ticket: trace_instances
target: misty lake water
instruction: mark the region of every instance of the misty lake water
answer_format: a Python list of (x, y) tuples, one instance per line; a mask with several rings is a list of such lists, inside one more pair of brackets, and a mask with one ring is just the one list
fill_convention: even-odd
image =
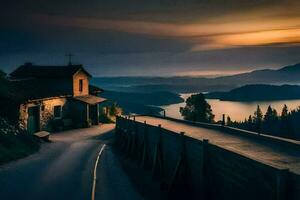
[[(221, 101), (217, 99), (208, 99), (207, 102), (211, 105), (213, 113), (215, 116), (215, 120), (217, 121), (222, 119), (222, 113), (230, 116), (232, 120), (242, 121), (250, 115), (254, 115), (253, 114), (259, 104), (264, 114), (266, 111), (268, 106), (270, 105), (277, 110), (280, 115), (283, 105), (285, 104), (288, 106), (289, 110), (297, 108), (300, 106), (300, 100), (293, 100), (271, 101), (267, 101), (249, 102), (227, 101)], [(165, 109), (167, 116), (175, 118), (182, 119), (182, 116), (180, 115), (179, 108), (185, 106), (185, 103), (180, 103), (174, 104), (160, 107)], [(187, 99), (192, 94), (181, 94), (181, 98)]]

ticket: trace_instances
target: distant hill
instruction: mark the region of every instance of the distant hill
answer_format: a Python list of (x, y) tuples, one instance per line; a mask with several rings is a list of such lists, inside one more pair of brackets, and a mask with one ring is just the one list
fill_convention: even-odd
[(126, 113), (146, 114), (150, 113), (155, 114), (157, 114), (163, 110), (157, 106), (160, 106), (167, 105), (171, 104), (180, 103), (184, 101), (178, 94), (176, 94), (168, 92), (163, 92), (141, 93), (119, 92), (113, 91), (104, 91), (100, 96), (108, 99), (113, 102), (117, 102), (123, 109)]
[(135, 93), (123, 92), (109, 91), (105, 91), (100, 95), (105, 98), (110, 99), (117, 101), (125, 101), (133, 103), (148, 105), (159, 106), (167, 105), (176, 103), (180, 103), (184, 101), (178, 94), (176, 94), (169, 92), (164, 92), (142, 93)]
[(260, 84), (256, 85), (248, 85), (231, 90), (228, 92), (214, 92), (206, 94), (206, 98), (215, 99), (225, 100), (230, 101), (260, 101), (279, 100), (296, 99), (300, 99), (300, 86), (296, 85), (284, 85), (280, 86), (274, 85), (269, 85)]
[(300, 83), (300, 63), (288, 66), (275, 70), (271, 69), (257, 70), (247, 73), (243, 73), (235, 75), (212, 78), (194, 77), (111, 77), (93, 78), (92, 83), (109, 90), (133, 92), (147, 92), (168, 91), (178, 93), (198, 92), (219, 91), (225, 91), (246, 85), (255, 84), (276, 84), (280, 85), (285, 84), (296, 84)]
[(277, 70), (266, 69), (262, 70), (256, 70), (248, 73), (244, 73), (230, 76), (219, 77), (214, 79), (214, 81), (221, 83), (223, 81), (227, 83), (231, 82), (236, 81), (243, 85), (248, 84), (275, 84), (296, 83), (300, 83), (300, 63), (297, 64), (288, 66), (281, 68)]

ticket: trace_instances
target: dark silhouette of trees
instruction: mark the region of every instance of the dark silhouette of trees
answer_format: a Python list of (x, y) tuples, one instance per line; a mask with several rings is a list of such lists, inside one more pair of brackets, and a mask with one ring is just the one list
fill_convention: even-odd
[(277, 136), (294, 139), (300, 140), (300, 107), (296, 109), (289, 112), (288, 107), (284, 105), (279, 117), (276, 110), (269, 106), (264, 116), (259, 106), (257, 108), (255, 112), (253, 118), (250, 114), (249, 118), (244, 120), (243, 122), (231, 121), (226, 125), (239, 128), (266, 134)]
[(288, 137), (294, 139), (299, 139), (300, 141), (300, 122), (299, 124), (300, 120), (300, 107), (296, 108), (298, 109), (292, 110), (289, 114), (288, 123), (290, 131), (288, 134)]
[[(227, 116), (226, 121), (226, 125), (255, 132), (288, 138), (293, 139), (300, 140), (300, 107), (296, 109), (289, 111), (287, 105), (284, 105), (279, 117), (277, 111), (270, 106), (267, 109), (266, 113), (264, 115), (263, 113), (259, 105), (258, 105), (253, 115), (251, 115), (242, 122), (236, 121), (231, 120), (230, 116)], [(180, 112), (184, 119), (193, 121), (206, 122), (210, 123), (214, 122), (214, 116), (212, 112), (211, 106), (206, 101), (204, 96), (202, 93), (193, 95), (186, 100), (186, 106), (180, 108)]]
[(246, 128), (251, 131), (254, 131), (254, 121), (252, 117), (252, 115), (249, 115), (248, 119), (249, 120), (245, 121), (245, 125), (243, 126), (247, 125), (245, 126), (249, 128)]
[(267, 133), (273, 133), (273, 135), (278, 135), (278, 122), (279, 118), (276, 110), (274, 109), (270, 106), (269, 105), (265, 115), (264, 116), (263, 123), (262, 132)]
[(180, 112), (184, 119), (193, 121), (204, 122), (213, 122), (214, 120), (214, 116), (212, 112), (211, 106), (209, 105), (205, 99), (204, 95), (201, 93), (193, 95), (191, 95), (186, 101), (186, 106), (180, 108)]
[(281, 115), (280, 134), (282, 136), (284, 136), (288, 138), (293, 138), (294, 136), (294, 132), (293, 128), (291, 124), (291, 120), (292, 121), (290, 113), (288, 112), (288, 108), (286, 104), (285, 104), (282, 110)]
[(260, 133), (261, 131), (263, 118), (263, 114), (261, 110), (259, 105), (257, 105), (257, 108), (255, 112), (254, 113), (254, 119), (253, 117), (254, 126), (255, 130)]
[(0, 79), (5, 79), (6, 75), (6, 73), (0, 69)]
[(231, 126), (232, 122), (231, 118), (229, 117), (231, 116), (227, 116), (227, 124), (225, 125), (230, 126)]
[(285, 103), (281, 113), (281, 118), (287, 118), (288, 116), (288, 108), (286, 104)]

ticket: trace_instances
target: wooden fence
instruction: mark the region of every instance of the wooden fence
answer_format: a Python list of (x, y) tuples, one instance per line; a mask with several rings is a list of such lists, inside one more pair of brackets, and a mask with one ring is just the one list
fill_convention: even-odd
[(177, 133), (167, 130), (160, 126), (154, 126), (121, 117), (117, 117), (115, 142), (127, 155), (138, 161), (141, 166), (150, 170), (154, 178), (160, 180), (162, 188), (166, 189), (171, 198), (208, 199), (248, 199), (281, 200), (285, 199), (292, 200), (300, 199), (300, 177), (286, 169), (270, 166), (237, 153), (212, 144), (207, 140), (198, 140), (187, 136), (183, 133)]

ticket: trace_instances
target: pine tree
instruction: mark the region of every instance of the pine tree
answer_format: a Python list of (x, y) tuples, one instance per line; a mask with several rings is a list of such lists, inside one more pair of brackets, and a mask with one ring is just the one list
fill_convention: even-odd
[(0, 69), (0, 79), (5, 79), (6, 75), (6, 73)]
[(282, 110), (281, 117), (281, 136), (291, 138), (293, 138), (294, 134), (294, 131), (292, 127), (291, 122), (289, 118), (289, 114), (287, 105), (285, 104)]
[(231, 126), (232, 124), (232, 122), (230, 116), (227, 116), (227, 126)]
[(261, 128), (263, 119), (263, 114), (261, 110), (259, 105), (257, 105), (257, 108), (255, 112), (254, 113), (254, 119), (255, 131), (260, 132), (261, 132)]
[(248, 126), (245, 128), (252, 131), (253, 129), (253, 120), (252, 115), (249, 115), (246, 126)]
[(275, 120), (278, 120), (278, 114), (276, 110), (274, 109), (273, 108), (273, 112), (272, 116), (273, 116)]
[(277, 111), (270, 106), (269, 106), (264, 117), (263, 126), (263, 132), (274, 135), (276, 135), (278, 130), (278, 120)]
[(269, 105), (267, 109), (266, 113), (264, 117), (264, 122), (266, 122), (267, 123), (272, 121), (273, 111), (272, 107)]
[(282, 110), (281, 116), (282, 120), (283, 118), (287, 118), (288, 114), (288, 108), (286, 104), (284, 104), (284, 106)]

